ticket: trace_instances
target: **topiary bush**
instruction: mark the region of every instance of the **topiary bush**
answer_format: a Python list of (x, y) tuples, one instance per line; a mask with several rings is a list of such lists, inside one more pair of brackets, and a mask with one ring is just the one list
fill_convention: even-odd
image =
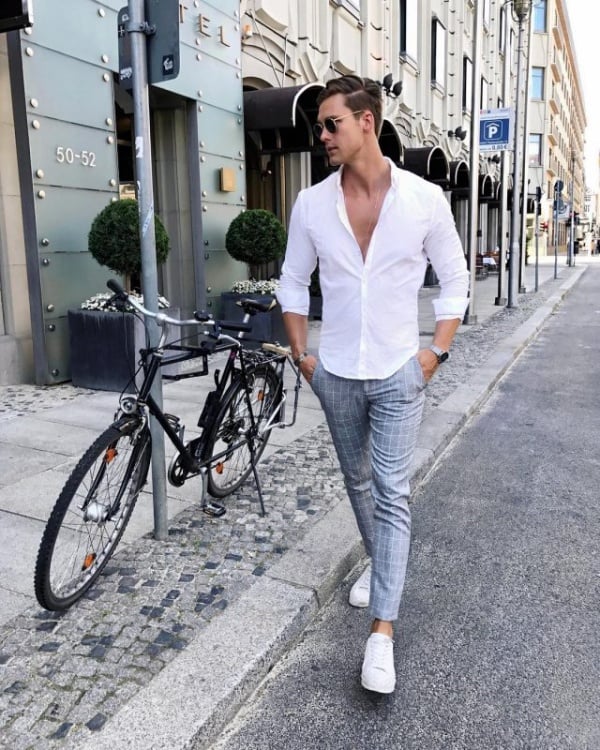
[[(139, 232), (139, 212), (137, 200), (124, 199), (109, 204), (97, 215), (92, 224), (88, 237), (88, 248), (94, 258), (101, 264), (119, 274), (126, 276), (132, 285), (138, 285), (141, 272), (141, 254)], [(158, 265), (165, 261), (169, 252), (169, 237), (159, 217), (155, 215), (156, 256)]]
[(250, 267), (250, 274), (253, 278), (258, 275), (257, 267), (265, 263), (276, 260), (282, 257), (285, 251), (287, 238), (285, 229), (279, 220), (272, 212), (262, 209), (249, 209), (238, 215), (231, 223), (226, 234), (225, 243), (228, 253), (236, 260), (247, 263)]

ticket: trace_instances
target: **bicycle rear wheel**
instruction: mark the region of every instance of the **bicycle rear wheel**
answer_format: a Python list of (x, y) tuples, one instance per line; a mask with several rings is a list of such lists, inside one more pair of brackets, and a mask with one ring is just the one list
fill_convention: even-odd
[(96, 580), (113, 553), (126, 527), (148, 472), (151, 455), (151, 439), (149, 430), (138, 417), (131, 416), (119, 420), (101, 434), (80, 460), (67, 481), (53, 509), (42, 538), (36, 563), (34, 583), (36, 596), (40, 605), (49, 610), (65, 610), (80, 598)]
[(233, 493), (246, 479), (252, 470), (250, 442), (253, 436), (254, 446), (254, 459), (257, 463), (268, 442), (271, 430), (264, 432), (260, 431), (281, 401), (282, 381), (270, 365), (259, 365), (247, 374), (250, 393), (250, 404), (256, 427), (256, 434), (251, 436), (252, 425), (246, 393), (241, 380), (237, 380), (225, 394), (222, 406), (218, 413), (202, 455), (203, 460), (207, 460), (214, 456), (219, 457), (210, 462), (207, 475), (208, 492), (214, 497), (221, 498)]

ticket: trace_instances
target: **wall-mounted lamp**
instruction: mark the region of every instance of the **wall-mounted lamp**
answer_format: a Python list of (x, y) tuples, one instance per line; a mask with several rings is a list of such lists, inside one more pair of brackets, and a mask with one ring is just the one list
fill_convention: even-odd
[(498, 154), (494, 154), (493, 156), (489, 157), (488, 158), (488, 162), (494, 163), (496, 164), (500, 163), (501, 159), (500, 155)]
[(246, 41), (250, 39), (253, 35), (253, 30), (251, 24), (245, 24), (242, 26), (241, 35), (242, 41)]
[(399, 97), (402, 92), (403, 86), (401, 81), (394, 82), (392, 74), (388, 72), (380, 84), (383, 89), (388, 97), (395, 98)]
[(464, 141), (468, 133), (465, 129), (460, 126), (456, 126), (458, 127), (454, 130), (448, 130), (447, 134), (449, 138), (455, 138), (459, 140)]

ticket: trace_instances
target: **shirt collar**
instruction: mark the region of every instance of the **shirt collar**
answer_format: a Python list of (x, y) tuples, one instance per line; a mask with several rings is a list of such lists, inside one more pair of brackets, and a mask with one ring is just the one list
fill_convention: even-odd
[[(391, 170), (390, 172), (391, 176), (391, 186), (395, 191), (398, 187), (401, 170), (394, 163), (389, 157), (384, 157), (386, 161), (390, 164)], [(344, 165), (341, 165), (336, 174), (336, 184), (338, 191), (342, 191), (342, 176)]]

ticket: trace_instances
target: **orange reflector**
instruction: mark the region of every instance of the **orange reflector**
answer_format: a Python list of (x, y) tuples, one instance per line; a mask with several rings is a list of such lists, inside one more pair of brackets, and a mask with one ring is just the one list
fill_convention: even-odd
[(106, 463), (110, 463), (116, 457), (117, 453), (117, 452), (116, 448), (109, 448), (106, 450), (105, 457)]
[(84, 571), (90, 568), (94, 562), (96, 558), (96, 554), (94, 553), (88, 553), (84, 559), (84, 561), (82, 567), (82, 571)]
[(265, 395), (264, 391), (259, 391), (258, 395), (257, 397), (258, 401), (263, 401), (265, 396)]
[(215, 469), (217, 474), (223, 474), (224, 468), (224, 463), (221, 462), (221, 463), (216, 464)]

